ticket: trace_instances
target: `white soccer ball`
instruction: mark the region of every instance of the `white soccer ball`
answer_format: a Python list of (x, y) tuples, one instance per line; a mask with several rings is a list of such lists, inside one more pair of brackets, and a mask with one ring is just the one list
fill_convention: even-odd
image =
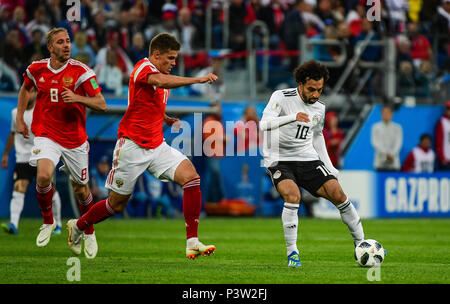
[(379, 266), (384, 260), (385, 255), (385, 251), (383, 247), (380, 243), (375, 240), (371, 239), (367, 239), (359, 243), (355, 250), (355, 257), (356, 261), (360, 266), (364, 267), (368, 267)]

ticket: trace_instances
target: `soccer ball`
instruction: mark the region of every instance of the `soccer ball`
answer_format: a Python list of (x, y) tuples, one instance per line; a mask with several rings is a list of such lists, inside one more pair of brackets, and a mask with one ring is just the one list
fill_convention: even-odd
[(366, 239), (361, 242), (355, 249), (355, 257), (356, 261), (360, 266), (365, 267), (379, 266), (383, 262), (385, 255), (385, 251), (383, 247), (380, 243), (375, 240), (371, 239)]

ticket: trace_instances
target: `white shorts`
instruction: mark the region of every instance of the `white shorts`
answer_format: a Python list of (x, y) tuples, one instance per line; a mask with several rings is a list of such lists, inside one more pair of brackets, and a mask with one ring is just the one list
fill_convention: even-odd
[(36, 167), (38, 159), (50, 159), (56, 167), (60, 160), (61, 159), (64, 164), (60, 169), (60, 171), (64, 171), (69, 174), (71, 180), (78, 184), (83, 185), (89, 183), (89, 177), (88, 166), (89, 160), (88, 156), (89, 148), (88, 140), (80, 146), (72, 149), (65, 148), (48, 138), (44, 137), (35, 137), (34, 141), (34, 145), (31, 152), (31, 156), (29, 162), (30, 165)]
[(171, 147), (165, 142), (154, 149), (146, 149), (141, 147), (130, 139), (124, 137), (117, 140), (113, 155), (113, 164), (108, 176), (105, 187), (123, 195), (127, 195), (132, 193), (138, 178), (147, 170), (150, 174), (163, 181), (173, 181), (176, 169), (183, 160), (188, 158), (179, 151)]

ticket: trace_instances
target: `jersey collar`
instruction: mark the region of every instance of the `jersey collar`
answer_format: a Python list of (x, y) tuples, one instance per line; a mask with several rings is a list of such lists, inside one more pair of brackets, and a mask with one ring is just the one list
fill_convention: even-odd
[(66, 68), (70, 60), (69, 58), (64, 65), (60, 68), (56, 70), (51, 67), (50, 63), (51, 59), (49, 59), (47, 63), (47, 66), (49, 70), (56, 74), (60, 72)]

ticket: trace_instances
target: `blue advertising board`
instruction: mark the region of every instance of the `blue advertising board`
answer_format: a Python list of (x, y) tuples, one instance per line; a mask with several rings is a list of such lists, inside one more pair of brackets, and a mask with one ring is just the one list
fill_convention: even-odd
[(377, 174), (377, 188), (375, 200), (377, 204), (377, 217), (450, 217), (450, 172), (420, 174), (390, 173), (381, 172)]

